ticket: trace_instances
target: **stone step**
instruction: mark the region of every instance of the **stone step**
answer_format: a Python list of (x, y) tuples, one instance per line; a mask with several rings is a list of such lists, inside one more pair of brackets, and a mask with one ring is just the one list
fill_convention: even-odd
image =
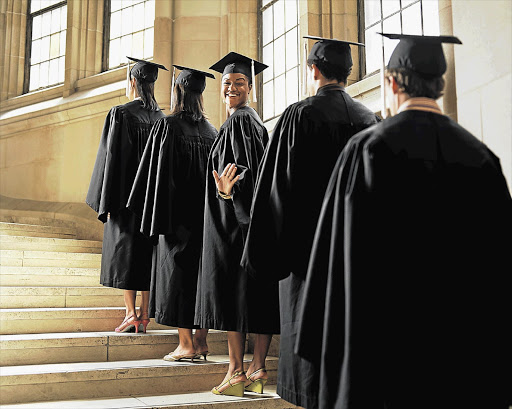
[[(85, 332), (112, 331), (123, 321), (125, 314), (125, 307), (96, 307), (94, 308), (35, 308), (13, 309), (0, 309), (0, 334), (34, 334), (72, 332)], [(147, 329), (168, 329), (168, 327), (157, 324), (152, 320)]]
[(36, 287), (47, 286), (50, 284), (63, 287), (90, 287), (99, 285), (100, 275), (100, 268), (74, 268), (60, 267), (4, 266), (0, 266), (0, 286)]
[(0, 250), (0, 266), (30, 266), (53, 267), (70, 267), (99, 268), (101, 265), (101, 254), (85, 253), (60, 252), (42, 251), (5, 250)]
[(92, 409), (140, 409), (144, 408), (195, 409), (240, 409), (300, 409), (300, 408), (281, 399), (276, 393), (276, 385), (267, 385), (264, 390), (264, 394), (246, 393), (243, 398), (227, 396), (218, 396), (213, 394), (209, 391), (203, 392), (175, 394), (171, 395), (143, 396), (132, 395), (131, 397), (103, 399), (72, 400), (29, 403), (22, 404), (2, 405), (2, 409)]
[[(161, 359), (129, 361), (35, 365), (3, 367), (0, 376), (0, 383), (2, 390), (0, 397), (0, 404), (4, 404), (79, 399), (94, 399), (112, 397), (126, 397), (134, 394), (155, 395), (198, 392), (208, 391), (223, 380), (228, 367), (229, 359), (228, 355), (215, 355), (209, 357), (208, 361), (190, 362), (168, 362)], [(266, 363), (270, 385), (275, 384), (277, 375), (277, 358), (269, 357)], [(251, 360), (251, 355), (246, 355), (246, 359)]]
[[(119, 289), (100, 286), (88, 287), (14, 287), (2, 286), (0, 289), (0, 308), (61, 308), (74, 307), (83, 308), (106, 307), (120, 307), (124, 306), (123, 290)], [(138, 294), (136, 305), (139, 305), (140, 292)]]
[(62, 227), (73, 229), (76, 229), (76, 225), (74, 221), (48, 217), (42, 217), (23, 215), (13, 215), (6, 209), (0, 209), (0, 222), (10, 223), (27, 224), (43, 226)]
[(70, 238), (72, 239), (76, 237), (76, 233), (74, 229), (65, 227), (48, 226), (28, 224), (14, 223), (0, 222), (0, 234), (4, 235), (19, 236), (36, 237), (59, 238)]
[[(175, 350), (178, 344), (178, 329), (167, 329), (165, 330), (149, 330), (145, 334), (105, 332), (32, 334), (6, 335), (0, 336), (0, 366), (53, 364), (60, 363), (97, 362), (117, 361), (137, 359), (158, 359)], [(228, 353), (227, 344), (227, 333), (220, 331), (210, 330), (207, 340), (209, 352), (214, 355), (223, 355)]]
[(50, 251), (82, 253), (101, 253), (102, 245), (101, 241), (70, 239), (48, 238), (18, 236), (0, 235), (0, 248), (3, 250), (21, 250), (26, 251), (30, 250), (41, 251)]

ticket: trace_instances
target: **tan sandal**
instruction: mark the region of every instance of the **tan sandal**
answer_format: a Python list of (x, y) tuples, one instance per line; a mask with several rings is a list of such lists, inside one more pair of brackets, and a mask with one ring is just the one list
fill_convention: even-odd
[(251, 383), (245, 386), (245, 391), (252, 392), (254, 392), (262, 394), (264, 389), (264, 387), (268, 381), (268, 378), (261, 378), (255, 379), (253, 380), (254, 375), (256, 375), (259, 373), (264, 374), (268, 373), (264, 367), (253, 372), (249, 375), (247, 377), (248, 381), (252, 382)]
[[(243, 397), (244, 393), (244, 389), (245, 379), (235, 383), (230, 383), (233, 379), (240, 376), (245, 375), (245, 371), (240, 371), (234, 373), (228, 380), (216, 387), (212, 388), (211, 393), (218, 395), (225, 395), (230, 396)], [(222, 391), (219, 390), (226, 384), (230, 384), (227, 388)]]

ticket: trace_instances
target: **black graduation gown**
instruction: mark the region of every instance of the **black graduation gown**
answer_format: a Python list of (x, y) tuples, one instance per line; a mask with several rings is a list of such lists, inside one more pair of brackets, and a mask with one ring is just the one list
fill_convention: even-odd
[(206, 120), (194, 122), (182, 115), (172, 115), (164, 118), (155, 123), (144, 152), (127, 206), (142, 218), (141, 230), (143, 234), (158, 242), (152, 273), (149, 313), (157, 323), (184, 328), (194, 328), (194, 320), (197, 280), (202, 242), (206, 167), (209, 151), (217, 135), (217, 130)]
[[(239, 265), (249, 222), (250, 210), (258, 169), (268, 138), (266, 129), (255, 111), (249, 107), (242, 107), (230, 116), (221, 127), (219, 134), (212, 148), (208, 162), (204, 219), (204, 229), (202, 265), (198, 282), (198, 297), (196, 305), (196, 323), (202, 328), (212, 328), (220, 330), (271, 334), (279, 332), (278, 291), (276, 283), (259, 282), (250, 277)], [(219, 197), (212, 171), (222, 172), (228, 163), (236, 163), (240, 177), (232, 191), (233, 200), (225, 200)]]
[(152, 245), (139, 231), (140, 221), (127, 209), (126, 205), (143, 151), (153, 124), (164, 115), (161, 111), (151, 111), (143, 107), (141, 100), (134, 100), (126, 104), (114, 107), (109, 111), (105, 122), (86, 200), (87, 204), (98, 213), (98, 219), (104, 223), (104, 229), (100, 283), (105, 286), (131, 290), (149, 290), (151, 270)]
[(315, 407), (318, 389), (318, 368), (294, 354), (297, 314), (301, 303), (304, 280), (317, 221), (326, 187), (337, 158), (350, 137), (359, 131), (377, 122), (377, 117), (359, 102), (352, 99), (339, 85), (329, 85), (319, 89), (316, 95), (292, 105), (285, 110), (277, 124), (263, 160), (253, 203), (250, 226), (244, 253), (242, 264), (251, 274), (261, 280), (282, 280), (279, 285), (281, 320), (280, 354), (278, 377), (278, 394), (284, 399), (297, 405), (310, 408)]
[(498, 159), (486, 146), (449, 118), (439, 114), (411, 110), (402, 113), (362, 132), (353, 138), (340, 156), (328, 185), (315, 237), (307, 277), (296, 352), (304, 358), (321, 364), (319, 396), (321, 408), (506, 408), (505, 393), (511, 394), (510, 363), (510, 288), (512, 236), (512, 202)]

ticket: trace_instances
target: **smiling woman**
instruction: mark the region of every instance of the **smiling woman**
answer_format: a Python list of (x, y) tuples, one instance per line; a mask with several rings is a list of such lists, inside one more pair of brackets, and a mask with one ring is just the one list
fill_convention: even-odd
[[(268, 288), (265, 283), (257, 282), (239, 266), (249, 222), (250, 208), (259, 165), (268, 139), (267, 131), (255, 110), (247, 105), (252, 89), (253, 77), (268, 67), (241, 54), (231, 52), (210, 68), (222, 74), (221, 98), (225, 102), (228, 118), (220, 129), (219, 134), (212, 147), (208, 162), (205, 207), (202, 263), (198, 283), (195, 324), (201, 327), (228, 331), (230, 365), (224, 381), (211, 391), (215, 394), (243, 396), (244, 389), (262, 393), (268, 376), (264, 368), (271, 335), (279, 332), (278, 301), (278, 285)], [(248, 368), (248, 377), (244, 372), (243, 361), (245, 336), (247, 332), (255, 333), (254, 357)], [(262, 306), (266, 312), (261, 314)], [(260, 302), (265, 297), (264, 305)]]
[(249, 94), (252, 88), (252, 82), (250, 78), (240, 73), (229, 73), (224, 76), (222, 82), (222, 95), (228, 111), (230, 115), (237, 109), (248, 104), (249, 98)]

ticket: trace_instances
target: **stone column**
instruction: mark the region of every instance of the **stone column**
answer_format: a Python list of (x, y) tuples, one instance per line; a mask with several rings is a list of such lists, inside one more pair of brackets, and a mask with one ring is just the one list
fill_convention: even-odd
[(22, 94), (23, 90), (25, 62), (26, 24), (27, 22), (28, 0), (3, 0), (1, 4), (1, 17), (3, 38), (1, 40), (2, 62), (0, 66), (1, 70), (0, 86), (1, 90), (0, 95), (0, 100), (5, 100)]
[[(331, 0), (331, 38), (355, 42), (359, 42), (358, 15), (358, 7), (357, 0)], [(360, 80), (359, 57), (359, 46), (351, 46), (351, 50), (353, 63), (352, 71), (349, 77), (347, 86), (352, 84)]]
[(162, 64), (168, 68), (169, 72), (160, 70), (158, 79), (155, 85), (155, 97), (161, 109), (167, 110), (167, 114), (170, 107), (171, 77), (172, 73), (172, 64), (175, 63), (172, 58), (172, 52), (174, 37), (173, 17), (174, 1), (155, 1), (154, 43), (153, 60), (158, 63)]
[[(458, 45), (445, 45), (443, 47), (445, 56), (447, 63), (447, 71), (444, 76), (446, 83), (444, 93), (442, 100), (443, 110), (446, 115), (457, 121), (457, 96), (455, 76), (455, 68), (454, 49)], [(453, 32), (452, 9), (452, 0), (439, 0), (438, 4), (439, 10), (439, 21), (440, 33), (444, 35), (456, 35), (458, 34)]]

